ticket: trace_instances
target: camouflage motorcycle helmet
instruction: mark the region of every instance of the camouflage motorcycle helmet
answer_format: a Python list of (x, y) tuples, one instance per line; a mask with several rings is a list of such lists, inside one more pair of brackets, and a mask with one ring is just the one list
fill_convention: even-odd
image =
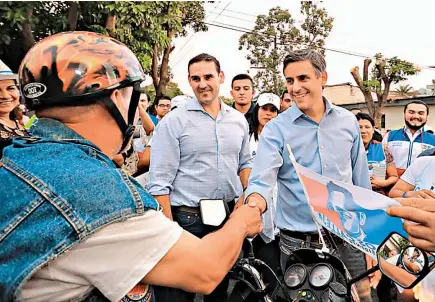
[[(60, 33), (48, 37), (35, 44), (28, 52), (22, 62), (18, 72), (22, 93), (27, 106), (30, 110), (60, 106), (78, 106), (94, 103), (98, 100), (103, 102), (108, 108), (126, 138), (130, 139), (135, 114), (140, 94), (139, 84), (145, 79), (145, 74), (137, 58), (129, 48), (120, 42), (110, 37), (91, 32), (82, 32), (78, 31)], [(116, 106), (109, 97), (113, 90), (129, 86), (135, 86), (130, 104), (127, 124)], [(128, 142), (124, 141), (123, 146)]]

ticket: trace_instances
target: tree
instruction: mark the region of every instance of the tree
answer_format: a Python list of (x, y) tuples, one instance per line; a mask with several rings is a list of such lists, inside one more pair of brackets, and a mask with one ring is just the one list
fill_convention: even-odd
[(81, 2), (77, 1), (62, 2), (54, 1), (38, 1), (26, 2), (0, 2), (0, 58), (14, 70), (18, 70), (19, 65), (25, 54), (34, 43), (45, 37), (58, 32), (69, 30), (80, 30), (93, 31), (112, 36), (127, 45), (136, 55), (147, 73), (152, 75), (154, 87), (158, 95), (165, 93), (166, 87), (171, 77), (168, 63), (170, 54), (174, 48), (170, 44), (174, 37), (187, 35), (187, 28), (191, 28), (195, 31), (208, 30), (204, 22), (205, 14), (204, 3), (195, 1), (186, 2), (166, 1), (151, 1), (147, 2), (119, 1), (113, 2), (85, 1)]
[(201, 31), (205, 31), (208, 29), (204, 22), (205, 18), (205, 11), (203, 2), (191, 1), (167, 1), (161, 11), (157, 16), (159, 20), (166, 39), (162, 44), (159, 40), (153, 40), (152, 65), (152, 70), (151, 74), (153, 79), (153, 84), (155, 88), (157, 97), (158, 96), (165, 94), (166, 86), (170, 80), (169, 65), (169, 56), (175, 47), (171, 45), (171, 41), (175, 38), (181, 36), (186, 36), (187, 32), (186, 28), (190, 27), (196, 32)]
[(220, 99), (226, 104), (230, 106), (232, 106), (234, 102), (234, 100), (235, 99), (222, 96), (219, 96)]
[[(177, 83), (173, 82), (170, 81), (167, 85), (166, 87), (166, 91), (164, 95), (165, 95), (172, 99), (173, 98), (176, 96), (180, 95), (184, 95), (183, 91), (180, 89)], [(145, 87), (145, 92), (150, 96), (152, 100), (154, 100), (156, 96), (156, 93), (154, 85), (150, 85)]]
[(407, 98), (414, 95), (415, 94), (413, 88), (408, 84), (404, 85), (399, 85), (399, 87), (394, 91), (400, 96), (404, 98)]
[[(351, 73), (356, 83), (361, 90), (365, 98), (370, 116), (374, 119), (376, 127), (381, 128), (381, 120), (386, 102), (390, 91), (391, 84), (395, 84), (407, 80), (408, 77), (419, 73), (420, 69), (415, 66), (411, 63), (396, 57), (390, 58), (386, 58), (381, 54), (379, 53), (375, 55), (375, 63), (369, 75), (369, 67), (373, 60), (369, 58), (364, 59), (363, 76), (362, 80), (357, 66), (351, 69)], [(373, 90), (376, 93), (377, 101), (375, 102), (372, 95)]]
[(289, 11), (277, 7), (270, 9), (269, 14), (257, 16), (256, 24), (254, 28), (251, 32), (243, 34), (239, 41), (239, 51), (245, 48), (248, 52), (247, 58), (251, 63), (253, 69), (259, 69), (253, 79), (256, 87), (258, 91), (272, 91), (279, 95), (281, 91), (285, 90), (285, 84), (280, 76), (282, 71), (279, 68), (288, 52), (295, 49), (307, 48), (313, 48), (323, 53), (324, 40), (329, 34), (332, 28), (333, 18), (329, 17), (325, 9), (318, 6), (310, 1), (306, 1), (301, 3), (301, 12), (306, 18), (299, 28), (295, 25), (295, 21)]

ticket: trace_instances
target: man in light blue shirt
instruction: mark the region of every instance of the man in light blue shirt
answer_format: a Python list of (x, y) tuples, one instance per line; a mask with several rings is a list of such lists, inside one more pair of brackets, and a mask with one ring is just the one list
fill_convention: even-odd
[[(322, 56), (311, 50), (301, 50), (290, 54), (284, 59), (284, 70), (288, 91), (295, 105), (282, 113), (266, 125), (260, 138), (255, 162), (246, 192), (247, 201), (254, 201), (260, 204), (271, 201), (274, 185), (278, 183), (278, 196), (276, 212), (276, 224), (281, 231), (281, 265), (284, 270), (290, 251), (303, 247), (319, 247), (319, 238), (304, 191), (289, 157), (287, 147), (289, 143), (298, 163), (318, 173), (334, 179), (371, 189), (367, 166), (367, 161), (357, 121), (354, 115), (346, 110), (333, 105), (321, 95), (327, 79), (326, 62)], [(357, 252), (335, 237), (341, 257), (348, 267), (353, 277), (365, 271), (364, 254)], [(360, 296), (363, 301), (371, 301), (368, 281), (358, 287)]]
[[(231, 210), (235, 205), (235, 199), (243, 195), (240, 189), (240, 183), (246, 188), (251, 168), (252, 158), (249, 149), (248, 123), (241, 113), (223, 103), (219, 98), (219, 88), (224, 80), (224, 75), (216, 58), (206, 54), (200, 54), (189, 61), (188, 67), (189, 75), (189, 82), (196, 96), (185, 105), (169, 113), (159, 123), (154, 133), (150, 164), (150, 180), (147, 187), (150, 194), (154, 196), (162, 207), (165, 215), (177, 222), (186, 230), (201, 238), (219, 228), (203, 224), (200, 214), (199, 207), (200, 199), (219, 199), (226, 202)], [(193, 301), (195, 295), (180, 290), (168, 288), (156, 288), (156, 301)], [(227, 297), (228, 279), (226, 278), (211, 294), (205, 297), (204, 301), (226, 301)], [(244, 197), (240, 197), (238, 205), (242, 204)]]

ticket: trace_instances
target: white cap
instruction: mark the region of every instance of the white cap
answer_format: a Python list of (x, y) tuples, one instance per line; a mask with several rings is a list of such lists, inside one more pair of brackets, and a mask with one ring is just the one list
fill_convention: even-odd
[(13, 73), (11, 69), (2, 61), (0, 59), (0, 80), (13, 80), (18, 81), (18, 75)]
[(180, 96), (175, 96), (175, 97), (171, 99), (171, 108), (178, 107), (176, 108), (183, 106), (188, 103), (189, 100), (193, 98), (190, 97), (185, 95), (178, 95)]
[(264, 93), (260, 94), (257, 100), (257, 104), (261, 107), (265, 105), (270, 104), (274, 105), (277, 109), (278, 110), (280, 110), (280, 98), (278, 95), (271, 93)]

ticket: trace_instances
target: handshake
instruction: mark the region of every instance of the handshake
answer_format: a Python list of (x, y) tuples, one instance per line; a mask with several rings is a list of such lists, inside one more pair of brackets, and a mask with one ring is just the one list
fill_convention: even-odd
[(266, 202), (262, 196), (256, 193), (249, 196), (246, 200), (245, 204), (243, 204), (243, 196), (237, 203), (235, 209), (230, 216), (230, 221), (236, 221), (240, 223), (244, 223), (244, 227), (246, 230), (246, 236), (253, 237), (262, 231), (263, 227), (261, 217), (262, 213), (266, 210)]

